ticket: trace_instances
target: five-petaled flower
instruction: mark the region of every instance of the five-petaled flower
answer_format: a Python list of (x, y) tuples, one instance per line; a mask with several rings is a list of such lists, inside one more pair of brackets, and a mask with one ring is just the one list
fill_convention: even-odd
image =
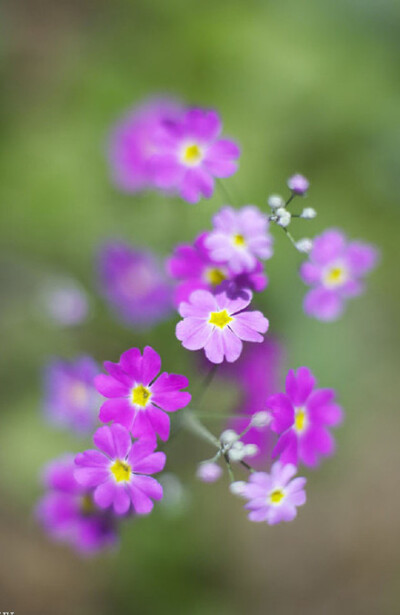
[(204, 349), (207, 359), (213, 363), (221, 363), (225, 359), (229, 362), (236, 361), (242, 352), (242, 341), (257, 342), (263, 342), (263, 334), (268, 330), (269, 322), (260, 311), (246, 311), (253, 296), (250, 291), (242, 291), (234, 298), (230, 297), (228, 293), (223, 291), (215, 295), (205, 290), (193, 291), (188, 302), (182, 302), (179, 307), (179, 313), (184, 319), (177, 324), (176, 331), (176, 336), (188, 350), (195, 350)]
[(304, 263), (299, 271), (303, 281), (312, 287), (305, 297), (304, 304), (304, 309), (307, 314), (323, 321), (332, 321), (336, 319), (342, 314), (345, 301), (349, 298), (359, 295), (363, 290), (362, 278), (375, 267), (378, 259), (378, 251), (374, 246), (358, 241), (347, 242), (345, 235), (341, 231), (334, 229), (329, 229), (313, 240), (313, 245), (308, 262)]
[(297, 465), (301, 462), (308, 466), (316, 466), (322, 457), (331, 455), (334, 451), (335, 444), (333, 438), (328, 429), (339, 424), (342, 419), (342, 408), (334, 402), (335, 392), (331, 389), (315, 389), (316, 381), (310, 370), (305, 367), (300, 367), (295, 374), (294, 370), (289, 371), (286, 380), (286, 393), (279, 393), (270, 397), (267, 401), (267, 405), (272, 415), (271, 430), (281, 435), (272, 453), (273, 458), (279, 455), (282, 462)]
[(291, 521), (297, 516), (297, 507), (302, 506), (306, 500), (306, 494), (304, 488), (307, 479), (301, 477), (293, 478), (297, 472), (296, 466), (290, 464), (286, 465), (276, 462), (271, 469), (271, 473), (259, 472), (252, 473), (249, 478), (249, 482), (245, 484), (239, 492), (241, 496), (249, 501), (244, 507), (250, 511), (248, 517), (250, 521), (259, 522), (267, 522), (270, 526), (284, 521)]
[(112, 507), (117, 515), (123, 515), (130, 511), (140, 514), (148, 514), (153, 508), (153, 500), (160, 500), (163, 496), (162, 486), (150, 475), (162, 471), (165, 465), (166, 457), (163, 452), (155, 452), (156, 442), (152, 439), (148, 440), (144, 438), (132, 443), (131, 436), (126, 428), (118, 424), (100, 427), (94, 434), (93, 441), (99, 450), (89, 450), (78, 454), (75, 459), (76, 468), (74, 474), (76, 479), (83, 487), (94, 489), (93, 496), (95, 504), (103, 509)]
[(95, 379), (95, 386), (100, 393), (110, 399), (101, 405), (100, 414), (100, 421), (105, 422), (114, 421), (123, 425), (136, 437), (155, 437), (157, 433), (163, 441), (168, 439), (170, 426), (170, 420), (166, 412), (173, 412), (187, 406), (191, 399), (191, 395), (187, 392), (180, 390), (188, 386), (188, 379), (184, 376), (164, 372), (158, 376), (161, 368), (161, 359), (157, 352), (147, 345), (143, 351), (143, 356), (138, 348), (133, 348), (122, 353), (119, 363), (105, 362), (104, 365), (109, 375), (99, 374)]

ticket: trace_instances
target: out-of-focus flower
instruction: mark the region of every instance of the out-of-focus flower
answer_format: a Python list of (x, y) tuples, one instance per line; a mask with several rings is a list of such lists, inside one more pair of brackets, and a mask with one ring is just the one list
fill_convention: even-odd
[(197, 468), (196, 475), (198, 479), (204, 482), (212, 483), (217, 481), (222, 475), (222, 470), (221, 466), (216, 463), (212, 462), (201, 462)]
[(239, 148), (233, 141), (220, 138), (222, 127), (221, 120), (216, 112), (196, 108), (189, 110), (176, 120), (165, 125), (166, 131), (160, 132), (155, 144), (155, 150), (151, 158), (152, 172), (152, 179), (157, 187), (161, 189), (178, 191), (181, 197), (190, 203), (197, 203), (201, 197), (210, 198), (214, 190), (214, 177), (227, 177), (235, 173), (238, 165), (236, 161), (240, 154)]
[(161, 359), (157, 352), (147, 345), (143, 352), (143, 356), (138, 348), (133, 348), (123, 353), (118, 363), (105, 362), (104, 365), (109, 375), (99, 374), (95, 379), (95, 384), (98, 391), (109, 399), (100, 408), (100, 421), (105, 422), (114, 421), (123, 425), (132, 432), (133, 436), (155, 438), (157, 433), (164, 442), (169, 436), (170, 420), (166, 412), (173, 412), (187, 406), (191, 399), (191, 395), (187, 392), (180, 390), (188, 386), (188, 379), (184, 376), (164, 372), (158, 376), (161, 368)]
[(172, 99), (151, 99), (133, 110), (117, 124), (112, 133), (109, 146), (109, 160), (113, 179), (116, 185), (121, 189), (128, 192), (136, 192), (153, 186), (150, 164), (150, 159), (156, 150), (156, 141), (164, 131), (169, 122), (175, 122), (183, 112), (181, 105)]
[(167, 318), (172, 310), (172, 287), (166, 276), (161, 263), (154, 255), (146, 251), (135, 249), (123, 242), (111, 242), (104, 245), (100, 250), (98, 256), (98, 268), (101, 290), (107, 300), (122, 320), (128, 325), (142, 327), (150, 326)]
[(214, 295), (206, 290), (197, 290), (192, 293), (188, 302), (182, 302), (179, 307), (179, 313), (184, 319), (177, 324), (176, 331), (176, 336), (188, 350), (195, 350), (204, 349), (207, 359), (213, 363), (221, 363), (225, 359), (229, 362), (236, 361), (242, 352), (242, 341), (263, 342), (263, 334), (268, 330), (269, 322), (260, 311), (246, 311), (253, 296), (250, 291), (243, 291), (236, 298), (232, 298), (224, 291)]
[(301, 218), (306, 219), (312, 219), (316, 217), (317, 213), (315, 209), (308, 207), (309, 208), (304, 208), (301, 214), (300, 215)]
[(46, 467), (44, 475), (44, 482), (47, 492), (40, 500), (36, 509), (36, 515), (45, 530), (54, 540), (69, 544), (76, 550), (82, 554), (92, 554), (115, 545), (117, 541), (116, 526), (115, 519), (111, 513), (99, 509), (94, 502), (90, 491), (79, 484), (74, 477), (74, 456), (70, 454), (55, 460)]
[(341, 407), (334, 402), (335, 392), (331, 389), (315, 389), (316, 382), (314, 376), (308, 368), (300, 367), (295, 374), (294, 370), (289, 371), (286, 380), (286, 393), (278, 393), (268, 398), (267, 405), (272, 414), (271, 430), (281, 435), (272, 453), (273, 458), (279, 455), (282, 463), (296, 465), (300, 462), (312, 467), (317, 465), (322, 457), (332, 455), (335, 447), (335, 442), (328, 428), (336, 426), (341, 422), (343, 413)]
[(88, 296), (84, 289), (73, 279), (60, 277), (46, 282), (40, 293), (39, 300), (41, 311), (54, 322), (62, 326), (74, 326), (82, 323), (87, 317), (89, 309), (89, 303)]
[(274, 209), (284, 208), (285, 206), (285, 201), (282, 196), (274, 194), (273, 194), (268, 197), (268, 198), (267, 202), (270, 208), (276, 210)]
[(75, 478), (79, 484), (88, 489), (94, 489), (93, 496), (95, 504), (103, 509), (113, 507), (114, 512), (118, 515), (124, 515), (130, 510), (138, 514), (149, 514), (153, 508), (153, 500), (160, 500), (163, 496), (162, 486), (150, 475), (159, 472), (164, 468), (166, 457), (163, 452), (155, 452), (156, 441), (141, 439), (133, 444), (129, 431), (119, 424), (112, 425), (100, 427), (94, 434), (93, 440), (98, 450), (90, 450), (78, 454), (75, 459)]
[(45, 367), (44, 374), (44, 409), (47, 417), (55, 426), (70, 428), (77, 432), (86, 433), (93, 430), (96, 423), (98, 411), (100, 404), (100, 398), (94, 386), (94, 378), (99, 372), (99, 368), (96, 362), (90, 357), (82, 356), (73, 361), (54, 360)]
[(263, 270), (262, 264), (257, 261), (253, 270), (239, 274), (232, 271), (228, 264), (214, 261), (205, 245), (208, 234), (203, 232), (195, 241), (193, 245), (187, 244), (178, 245), (175, 249), (174, 253), (167, 263), (168, 270), (171, 276), (179, 281), (175, 294), (175, 303), (177, 307), (183, 301), (187, 301), (194, 290), (203, 289), (217, 292), (222, 283), (232, 282), (232, 292), (245, 288), (260, 292), (267, 286), (268, 279)]
[(304, 310), (308, 315), (324, 321), (332, 321), (338, 318), (343, 312), (344, 304), (347, 299), (358, 295), (362, 292), (364, 287), (361, 279), (371, 270), (375, 267), (378, 259), (378, 251), (374, 246), (358, 241), (347, 241), (345, 236), (341, 231), (334, 229), (329, 229), (314, 239), (309, 261), (303, 264), (300, 270), (301, 279), (313, 288), (307, 293), (304, 302)]
[(249, 520), (255, 522), (265, 522), (272, 525), (285, 521), (291, 521), (297, 516), (297, 507), (304, 505), (306, 498), (304, 487), (307, 479), (301, 477), (293, 478), (297, 471), (296, 467), (290, 464), (286, 465), (276, 462), (271, 469), (271, 473), (261, 472), (252, 473), (247, 484), (237, 489), (237, 494), (248, 500), (245, 508), (250, 511), (248, 515)]
[(313, 241), (308, 238), (302, 238), (295, 243), (295, 246), (298, 251), (306, 254), (311, 252), (313, 244), (312, 242)]
[(268, 232), (269, 226), (268, 217), (255, 206), (249, 204), (238, 211), (229, 206), (225, 206), (213, 217), (214, 229), (210, 232), (205, 240), (205, 246), (209, 249), (211, 258), (216, 262), (227, 263), (232, 271), (239, 274), (245, 271), (253, 271), (257, 264), (257, 258), (264, 260), (270, 258), (273, 252), (272, 248), (273, 238)]
[(302, 196), (306, 193), (310, 185), (308, 180), (303, 175), (299, 174), (295, 174), (288, 179), (287, 183), (290, 190), (297, 195)]

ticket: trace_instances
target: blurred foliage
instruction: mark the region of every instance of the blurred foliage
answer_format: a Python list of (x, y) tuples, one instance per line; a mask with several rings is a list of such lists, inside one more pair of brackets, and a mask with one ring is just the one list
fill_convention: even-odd
[[(399, 603), (398, 575), (400, 526), (397, 516), (386, 516), (400, 504), (392, 489), (399, 460), (398, 443), (387, 445), (400, 426), (393, 395), (399, 367), (398, 274), (399, 191), (400, 4), (394, 0), (335, 1), (187, 0), (39, 1), (3, 2), (0, 74), (4, 84), (0, 119), (1, 355), (2, 388), (0, 506), (5, 536), (23, 576), (37, 562), (36, 582), (15, 586), (5, 570), (0, 569), (0, 594), (16, 601), (0, 608), (46, 613), (110, 613), (220, 615), (239, 613), (395, 613)], [(194, 485), (189, 513), (171, 519), (160, 511), (123, 529), (121, 552), (102, 561), (80, 563), (60, 547), (49, 545), (28, 520), (38, 489), (37, 473), (43, 462), (67, 449), (79, 450), (85, 443), (50, 429), (42, 419), (40, 369), (52, 354), (70, 358), (85, 351), (99, 360), (116, 359), (125, 348), (148, 343), (160, 350), (167, 370), (197, 373), (174, 336), (174, 319), (148, 332), (131, 331), (118, 323), (98, 296), (93, 262), (98, 245), (108, 237), (121, 237), (167, 256), (175, 242), (191, 240), (201, 229), (210, 227), (210, 216), (225, 201), (221, 193), (195, 207), (151, 193), (133, 197), (119, 193), (110, 183), (105, 153), (109, 128), (122, 113), (146, 97), (161, 92), (220, 110), (226, 132), (239, 140), (243, 152), (239, 174), (225, 182), (237, 205), (251, 201), (264, 208), (268, 193), (284, 191), (285, 180), (293, 171), (303, 172), (313, 183), (306, 203), (319, 211), (315, 221), (292, 223), (297, 236), (312, 235), (331, 225), (343, 227), (349, 235), (376, 243), (382, 250), (382, 264), (369, 280), (367, 295), (350, 303), (342, 321), (328, 325), (305, 318), (300, 307), (305, 290), (296, 272), (301, 259), (284, 237), (277, 234), (275, 258), (268, 264), (270, 287), (258, 301), (271, 320), (271, 329), (286, 345), (288, 366), (308, 365), (317, 372), (321, 385), (337, 387), (348, 417), (338, 435), (339, 455), (309, 478), (309, 503), (295, 523), (283, 528), (250, 527), (238, 502), (232, 500), (221, 486)], [(39, 316), (34, 299), (39, 282), (51, 274), (70, 274), (80, 281), (91, 295), (92, 313), (89, 322), (73, 330), (56, 329)], [(191, 488), (195, 463), (209, 454), (206, 447), (180, 437), (170, 445), (169, 467)], [(212, 411), (224, 394), (217, 386), (204, 404)], [(378, 493), (381, 512), (371, 510), (371, 489)], [(59, 577), (52, 569), (65, 558)], [(363, 522), (348, 510), (362, 510)]]

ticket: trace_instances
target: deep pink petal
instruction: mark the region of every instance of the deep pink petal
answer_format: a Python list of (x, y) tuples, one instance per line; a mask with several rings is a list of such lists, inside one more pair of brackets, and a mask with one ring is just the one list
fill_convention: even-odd
[(129, 387), (119, 381), (118, 381), (111, 376), (100, 374), (94, 378), (94, 384), (98, 392), (105, 397), (110, 398), (122, 397), (128, 395), (129, 391)]
[(110, 399), (101, 406), (99, 416), (101, 422), (106, 423), (113, 421), (122, 425), (128, 429), (130, 429), (135, 412), (127, 399)]
[(93, 439), (94, 442), (97, 447), (112, 459), (122, 459), (126, 457), (131, 447), (131, 437), (128, 430), (118, 423), (114, 423), (113, 425), (100, 427), (95, 433)]
[(271, 411), (272, 419), (273, 419), (270, 426), (272, 430), (277, 433), (282, 433), (292, 426), (294, 422), (294, 409), (290, 399), (285, 393), (279, 393), (269, 397), (266, 405)]

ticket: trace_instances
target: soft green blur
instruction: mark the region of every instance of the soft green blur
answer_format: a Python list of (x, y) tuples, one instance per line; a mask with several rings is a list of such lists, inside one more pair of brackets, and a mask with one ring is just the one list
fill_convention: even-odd
[[(394, 0), (281, 1), (165, 0), (44, 0), (37, 2), (8, 0), (1, 5), (1, 74), (3, 78), (0, 163), (1, 302), (0, 539), (0, 610), (40, 614), (231, 615), (395, 614), (400, 610), (400, 537), (398, 471), (400, 464), (398, 396), (395, 392), (399, 370), (400, 329), (398, 325), (399, 274), (398, 253), (399, 212), (400, 4)], [(227, 493), (226, 483), (207, 486), (192, 480), (197, 462), (211, 454), (208, 447), (181, 433), (168, 448), (168, 469), (180, 477), (187, 492), (185, 508), (168, 511), (160, 505), (150, 517), (124, 526), (120, 552), (96, 560), (82, 561), (65, 548), (50, 543), (33, 522), (32, 508), (40, 492), (38, 473), (43, 463), (66, 450), (78, 451), (88, 443), (47, 427), (41, 413), (41, 369), (50, 356), (74, 357), (82, 352), (113, 361), (128, 347), (150, 343), (162, 354), (166, 370), (188, 372), (195, 388), (196, 372), (174, 336), (174, 319), (144, 334), (118, 324), (96, 293), (93, 256), (101, 240), (120, 236), (139, 246), (149, 246), (165, 257), (177, 241), (189, 241), (202, 229), (210, 226), (210, 215), (225, 201), (220, 193), (196, 206), (155, 194), (130, 197), (118, 192), (110, 183), (105, 154), (108, 129), (121, 114), (147, 96), (166, 92), (190, 102), (219, 109), (226, 133), (235, 137), (242, 145), (241, 171), (225, 183), (238, 204), (251, 202), (265, 208), (268, 193), (285, 191), (285, 178), (299, 170), (313, 182), (306, 203), (319, 211), (315, 221), (292, 223), (295, 236), (311, 236), (332, 225), (343, 227), (349, 235), (376, 243), (383, 253), (379, 269), (369, 277), (366, 295), (349, 303), (344, 319), (329, 325), (306, 318), (300, 307), (305, 290), (296, 272), (301, 259), (277, 228), (275, 258), (267, 265), (271, 284), (259, 302), (271, 321), (271, 329), (286, 345), (286, 367), (311, 366), (322, 385), (336, 387), (346, 411), (346, 423), (337, 433), (338, 453), (317, 472), (308, 472), (308, 502), (294, 523), (274, 528), (248, 523), (240, 502)], [(91, 294), (92, 308), (88, 323), (73, 329), (59, 329), (43, 320), (33, 300), (39, 280), (58, 274), (75, 276)], [(219, 413), (226, 392), (216, 386), (204, 400), (208, 411)], [(218, 431), (218, 420), (209, 425)]]

